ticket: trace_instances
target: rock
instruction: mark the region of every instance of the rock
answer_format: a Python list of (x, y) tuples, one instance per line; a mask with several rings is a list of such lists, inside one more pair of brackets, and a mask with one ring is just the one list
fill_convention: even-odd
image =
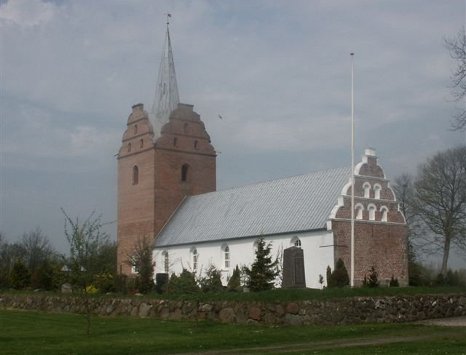
[(261, 319), (261, 309), (257, 307), (253, 306), (249, 308), (249, 319), (255, 320), (256, 321), (260, 321)]
[(139, 317), (144, 318), (148, 317), (150, 312), (152, 308), (152, 305), (145, 303), (141, 303), (141, 304), (139, 307)]
[(220, 322), (225, 323), (234, 323), (236, 319), (235, 313), (233, 309), (234, 308), (227, 307), (229, 308), (223, 308), (219, 313), (219, 318)]
[(292, 314), (298, 314), (299, 310), (299, 308), (298, 304), (294, 303), (288, 303), (286, 307), (286, 312)]

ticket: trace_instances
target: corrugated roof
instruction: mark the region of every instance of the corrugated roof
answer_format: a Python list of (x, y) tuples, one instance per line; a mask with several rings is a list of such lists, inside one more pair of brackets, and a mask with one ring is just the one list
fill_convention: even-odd
[(276, 234), (325, 228), (327, 220), (332, 209), (335, 205), (343, 187), (350, 179), (350, 168), (341, 168), (316, 172), (308, 174), (254, 184), (232, 189), (208, 193), (200, 195), (187, 197), (158, 236), (155, 243), (156, 247), (241, 238), (251, 236)]

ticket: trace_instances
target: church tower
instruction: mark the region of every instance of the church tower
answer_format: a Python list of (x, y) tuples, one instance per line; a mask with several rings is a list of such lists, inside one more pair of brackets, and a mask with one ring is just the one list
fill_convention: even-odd
[(195, 195), (216, 190), (216, 154), (204, 125), (197, 113), (193, 111), (193, 106), (179, 103), (179, 97), (169, 31), (168, 21), (163, 55), (160, 65), (154, 101), (150, 115), (145, 111), (142, 103), (134, 105), (127, 122), (127, 128), (123, 135), (121, 147), (118, 154), (118, 225), (117, 236), (118, 244), (117, 261), (118, 273), (131, 275), (131, 267), (128, 263), (138, 239), (147, 238), (154, 239), (172, 214), (187, 195)]

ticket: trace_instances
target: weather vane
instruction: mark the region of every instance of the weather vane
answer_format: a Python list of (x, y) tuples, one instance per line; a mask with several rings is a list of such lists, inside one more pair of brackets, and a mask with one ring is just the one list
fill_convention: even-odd
[(170, 19), (172, 15), (170, 13), (166, 13), (167, 18), (167, 22), (166, 23), (168, 27), (169, 24), (169, 19)]

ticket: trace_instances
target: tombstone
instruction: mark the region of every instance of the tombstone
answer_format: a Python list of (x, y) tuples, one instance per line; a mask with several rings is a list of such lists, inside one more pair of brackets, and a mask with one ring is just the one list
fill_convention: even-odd
[(300, 247), (293, 246), (284, 250), (283, 261), (283, 279), (282, 288), (306, 288), (305, 276), (304, 259), (303, 251)]
[(156, 273), (155, 282), (156, 283), (155, 288), (156, 292), (160, 294), (164, 292), (169, 279), (168, 273)]
[(72, 293), (72, 288), (71, 284), (67, 283), (65, 283), (61, 285), (61, 293)]

